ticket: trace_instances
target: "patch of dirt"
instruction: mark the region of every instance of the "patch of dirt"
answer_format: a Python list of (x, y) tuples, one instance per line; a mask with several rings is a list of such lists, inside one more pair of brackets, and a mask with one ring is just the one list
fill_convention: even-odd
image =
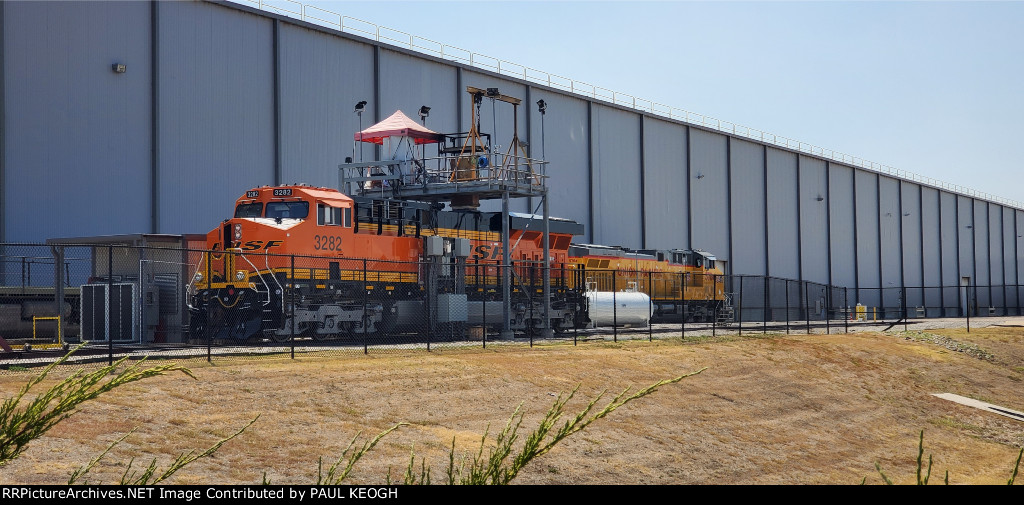
[[(175, 374), (128, 385), (87, 404), (32, 445), (20, 458), (0, 468), (0, 484), (63, 484), (74, 471), (134, 427), (139, 429), (90, 472), (90, 483), (116, 483), (131, 458), (139, 469), (155, 458), (162, 469), (184, 450), (203, 449), (260, 415), (255, 425), (210, 457), (184, 469), (169, 482), (180, 484), (255, 484), (266, 478), (278, 484), (309, 484), (316, 480), (318, 457), (332, 464), (358, 432), (365, 439), (401, 422), (410, 423), (389, 435), (357, 465), (350, 483), (380, 483), (390, 468), (393, 478), (404, 474), (412, 450), (432, 466), (434, 481), (442, 480), (453, 438), (459, 454), (476, 452), (483, 432), (497, 433), (520, 403), (526, 413), (524, 427), (530, 431), (559, 394), (580, 386), (567, 411), (573, 413), (604, 390), (608, 399), (627, 387), (638, 388), (704, 367), (708, 370), (623, 407), (530, 464), (515, 482), (526, 484), (835, 484), (880, 483), (875, 462), (897, 483), (914, 483), (919, 431), (925, 429), (925, 455), (934, 454), (933, 477), (949, 471), (951, 483), (1005, 484), (1024, 437), (1024, 423), (936, 398), (931, 393), (950, 392), (1024, 411), (1023, 337), (1019, 328), (1000, 328), (990, 335), (978, 330), (941, 330), (942, 338), (895, 338), (888, 334), (732, 336), (684, 343), (677, 339), (516, 348), (321, 357), (242, 359), (188, 362), (198, 380)], [(31, 371), (0, 375), (0, 392), (9, 397), (31, 376)], [(982, 360), (966, 350), (972, 345), (993, 356)]]

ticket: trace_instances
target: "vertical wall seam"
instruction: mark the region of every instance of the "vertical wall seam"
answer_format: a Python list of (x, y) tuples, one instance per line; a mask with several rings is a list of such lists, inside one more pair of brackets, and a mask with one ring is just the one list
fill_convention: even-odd
[(991, 216), (991, 204), (987, 201), (985, 204), (986, 209), (985, 213), (986, 225), (986, 238), (985, 236), (986, 247), (988, 278), (988, 284), (989, 298), (988, 296), (989, 307), (994, 307), (993, 290), (992, 264), (991, 241), (992, 243)]
[(1020, 267), (1019, 244), (1020, 240), (1018, 236), (1020, 233), (1018, 218), (1019, 211), (1014, 208), (1014, 240), (1015, 284), (1015, 298), (1017, 302), (1017, 315), (1020, 315), (1021, 304), (1020, 301)]
[(691, 171), (691, 130), (689, 126), (685, 126), (685, 154), (686, 162), (685, 173), (686, 177), (687, 199), (687, 249), (693, 249), (693, 208), (693, 199)]
[[(904, 212), (903, 205), (903, 194), (904, 184), (902, 180), (897, 180), (898, 186), (898, 212), (899, 216), (897, 220), (897, 233), (899, 238), (900, 274), (901, 300), (905, 292), (906, 285), (905, 276), (905, 261), (906, 263), (905, 253), (903, 227)], [(903, 299), (903, 305), (906, 307), (907, 300)]]
[(0, 243), (6, 242), (6, 219), (7, 213), (6, 184), (6, 163), (7, 153), (6, 149), (7, 121), (5, 104), (6, 100), (6, 73), (5, 69), (6, 35), (5, 14), (6, 2), (0, 2)]
[[(963, 277), (962, 273), (961, 260), (960, 226), (961, 227), (959, 211), (959, 196), (955, 194), (950, 194), (953, 196), (954, 206), (954, 222), (955, 240), (956, 246), (955, 250), (956, 254), (956, 267), (957, 275), (955, 281), (957, 288), (957, 299), (960, 300), (960, 286)], [(962, 307), (965, 312), (968, 307)]]
[[(373, 78), (374, 82), (373, 99), (373, 108), (374, 120), (373, 124), (378, 124), (381, 120), (381, 106), (380, 102), (381, 90), (380, 67), (380, 46), (374, 43), (373, 48)], [(374, 145), (375, 160), (382, 159), (382, 145)], [(359, 145), (359, 149), (362, 150), (363, 146)]]
[(646, 177), (645, 154), (645, 134), (644, 130), (645, 122), (645, 114), (639, 113), (639, 134), (640, 174), (640, 214), (641, 236), (641, 249), (647, 249), (647, 230), (646, 207), (646, 192), (645, 181)]
[[(925, 280), (924, 231), (923, 212), (923, 186), (918, 183), (918, 199), (919, 241), (921, 257), (920, 263), (921, 283), (922, 289), (921, 293), (922, 297), (921, 299), (922, 305), (927, 305), (926, 300), (926, 294), (924, 287), (926, 283)], [(926, 312), (924, 316), (928, 316)]]
[(274, 154), (275, 158), (274, 163), (274, 180), (275, 185), (281, 185), (283, 182), (283, 163), (281, 117), (281, 78), (280, 33), (279, 20), (275, 18), (272, 25), (273, 61), (273, 104)]
[(857, 172), (855, 168), (851, 168), (851, 173), (852, 177), (851, 181), (852, 193), (853, 226), (854, 278), (855, 298), (859, 303), (860, 297), (859, 291), (860, 287), (859, 270), (860, 272), (859, 262), (858, 219), (857, 178)]
[(588, 218), (590, 226), (589, 235), (589, 242), (594, 244), (595, 238), (594, 206), (593, 183), (594, 166), (593, 153), (593, 102), (588, 100), (587, 105), (587, 153), (588, 177), (587, 179), (588, 189), (587, 193), (588, 197)]
[(767, 145), (762, 145), (762, 169), (764, 200), (764, 214), (763, 218), (764, 222), (764, 243), (765, 277), (770, 276), (770, 263), (769, 240), (769, 206), (768, 201), (769, 197), (768, 184), (768, 149)]
[(457, 132), (468, 131), (468, 128), (463, 128), (463, 107), (462, 102), (463, 74), (461, 66), (456, 66), (456, 85), (455, 96), (456, 112), (457, 118), (456, 117)]
[[(525, 107), (526, 151), (527, 158), (533, 158), (532, 149), (533, 145), (532, 140), (532, 110), (531, 85), (525, 85)], [(527, 204), (527, 212), (534, 213), (533, 199), (532, 195), (526, 198)], [(514, 126), (518, 129), (518, 124)], [(545, 182), (545, 187), (548, 185)]]
[(800, 181), (801, 177), (801, 170), (800, 155), (796, 153), (796, 180), (797, 226), (797, 244), (798, 276), (798, 280), (803, 281), (805, 277), (804, 275), (802, 258), (803, 240), (802, 215), (801, 217), (802, 207), (802, 202), (801, 185)]
[(160, 144), (161, 140), (160, 121), (160, 73), (159, 0), (150, 1), (151, 9), (151, 90), (151, 165), (150, 196), (151, 220), (150, 227), (151, 233), (160, 233)]
[[(1007, 305), (1007, 300), (1005, 287), (1006, 281), (1006, 259), (1005, 228), (1005, 212), (1003, 206), (1000, 204), (999, 211), (1000, 233), (1000, 248), (999, 253), (1001, 257), (1001, 276), (999, 284), (1002, 286), (1002, 295), (1004, 309)], [(1003, 315), (1007, 315), (1005, 312)]]
[[(944, 318), (945, 314), (945, 309), (944, 288), (945, 282), (943, 257), (942, 243), (942, 231), (943, 227), (942, 222), (942, 193), (939, 189), (937, 192), (937, 214), (938, 230), (937, 234), (939, 271), (939, 283), (940, 287), (939, 292), (940, 309), (939, 316)], [(923, 198), (922, 200), (922, 212), (923, 210)]]
[(976, 210), (976, 202), (974, 198), (971, 198), (971, 247), (972, 279), (975, 285), (978, 285), (977, 268), (977, 256), (976, 237), (977, 233)]
[(832, 260), (831, 209), (831, 175), (830, 164), (826, 159), (825, 164), (826, 186), (825, 190), (826, 206), (826, 225), (827, 247), (827, 256), (828, 282), (829, 286), (833, 286)]
[(726, 208), (728, 228), (727, 234), (728, 270), (722, 273), (731, 274), (735, 269), (735, 258), (733, 252), (733, 238), (734, 230), (732, 206), (732, 176), (731, 137), (726, 135), (726, 169), (725, 174), (727, 191), (726, 192)]
[(875, 187), (877, 210), (877, 236), (878, 264), (878, 276), (879, 298), (880, 303), (884, 306), (884, 289), (883, 266), (882, 243), (882, 215), (881, 180), (881, 176), (875, 173), (876, 181)]

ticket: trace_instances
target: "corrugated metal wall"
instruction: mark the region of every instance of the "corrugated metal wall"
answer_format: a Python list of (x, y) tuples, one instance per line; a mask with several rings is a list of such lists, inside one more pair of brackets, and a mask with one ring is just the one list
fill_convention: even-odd
[(212, 216), (230, 216), (234, 201), (249, 187), (275, 183), (274, 70), (273, 21), (265, 17), (238, 12), (211, 4), (195, 2), (168, 2), (159, 4), (159, 174), (159, 233), (189, 233), (213, 227), (197, 225), (209, 221)]
[[(354, 146), (352, 134), (399, 109), (415, 120), (420, 105), (431, 107), (426, 126), (441, 132), (468, 131), (473, 104), (464, 87), (494, 88), (523, 100), (517, 119), (518, 134), (533, 156), (550, 160), (551, 215), (573, 218), (587, 226), (584, 241), (647, 248), (702, 248), (727, 261), (731, 271), (828, 282), (859, 289), (856, 301), (876, 306), (884, 296), (875, 288), (945, 284), (947, 290), (907, 290), (907, 304), (932, 306), (928, 315), (958, 315), (961, 307), (959, 284), (966, 278), (978, 286), (977, 306), (1016, 309), (1022, 297), (1018, 290), (986, 287), (1020, 281), (1024, 211), (889, 177), (430, 57), (240, 6), (211, 3), (8, 2), (0, 5), (3, 34), (0, 47), (3, 128), (0, 180), (3, 214), (0, 241), (37, 241), (52, 237), (144, 232), (203, 233), (229, 214), (237, 195), (250, 186), (288, 182), (334, 186), (344, 157), (374, 159), (375, 148)], [(479, 122), (506, 149), (511, 134), (512, 106), (484, 101)], [(511, 209), (532, 212), (539, 202), (519, 199)], [(360, 99), (369, 102), (361, 121), (352, 108)], [(900, 290), (888, 290), (884, 302), (894, 304)], [(111, 63), (126, 63), (127, 73), (113, 73)], [(534, 105), (541, 98), (548, 103), (543, 118)]]
[[(129, 230), (147, 230), (151, 224), (150, 191), (152, 184), (150, 129), (151, 68), (150, 5), (146, 3), (95, 3), (4, 2), (3, 38), (5, 135), (4, 147), (4, 207), (2, 213), (7, 240), (40, 240), (48, 237), (111, 234)], [(128, 72), (121, 74), (112, 72), (111, 64), (124, 63)], [(85, 209), (102, 209), (101, 217)]]
[(734, 271), (762, 275), (767, 273), (767, 256), (765, 235), (766, 223), (764, 218), (766, 201), (764, 147), (751, 142), (733, 139), (730, 143), (731, 181), (730, 195), (732, 222), (731, 232), (733, 248), (731, 263)]

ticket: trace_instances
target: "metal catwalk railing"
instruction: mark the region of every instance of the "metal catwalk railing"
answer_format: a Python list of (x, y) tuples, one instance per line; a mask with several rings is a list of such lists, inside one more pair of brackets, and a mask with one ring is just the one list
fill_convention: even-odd
[(399, 30), (375, 24), (368, 21), (291, 0), (235, 0), (239, 3), (254, 5), (260, 9), (363, 37), (507, 76), (650, 113), (742, 137), (816, 156), (899, 178), (924, 184), (962, 195), (983, 199), (1024, 210), (1024, 202), (999, 196), (950, 183), (805, 142), (639, 97), (533, 68), (525, 65), (478, 53)]

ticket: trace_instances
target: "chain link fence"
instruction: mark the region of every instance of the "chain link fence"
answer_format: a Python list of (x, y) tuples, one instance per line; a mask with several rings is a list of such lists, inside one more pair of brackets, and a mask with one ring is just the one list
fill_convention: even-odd
[(852, 325), (886, 325), (917, 318), (997, 316), (1021, 315), (1022, 285), (860, 288), (856, 289), (782, 278), (748, 275), (717, 275), (693, 272), (605, 270), (565, 264), (549, 270), (550, 307), (545, 315), (543, 263), (523, 261), (505, 265), (453, 256), (432, 256), (425, 260), (400, 262), (339, 257), (266, 254), (258, 251), (189, 249), (181, 240), (157, 246), (110, 244), (0, 244), (0, 369), (44, 365), (63, 354), (70, 346), (85, 343), (73, 360), (110, 362), (123, 356), (210, 360), (230, 356), (286, 356), (450, 350), (503, 345), (580, 344), (584, 342), (698, 337), (749, 332), (845, 333)]

